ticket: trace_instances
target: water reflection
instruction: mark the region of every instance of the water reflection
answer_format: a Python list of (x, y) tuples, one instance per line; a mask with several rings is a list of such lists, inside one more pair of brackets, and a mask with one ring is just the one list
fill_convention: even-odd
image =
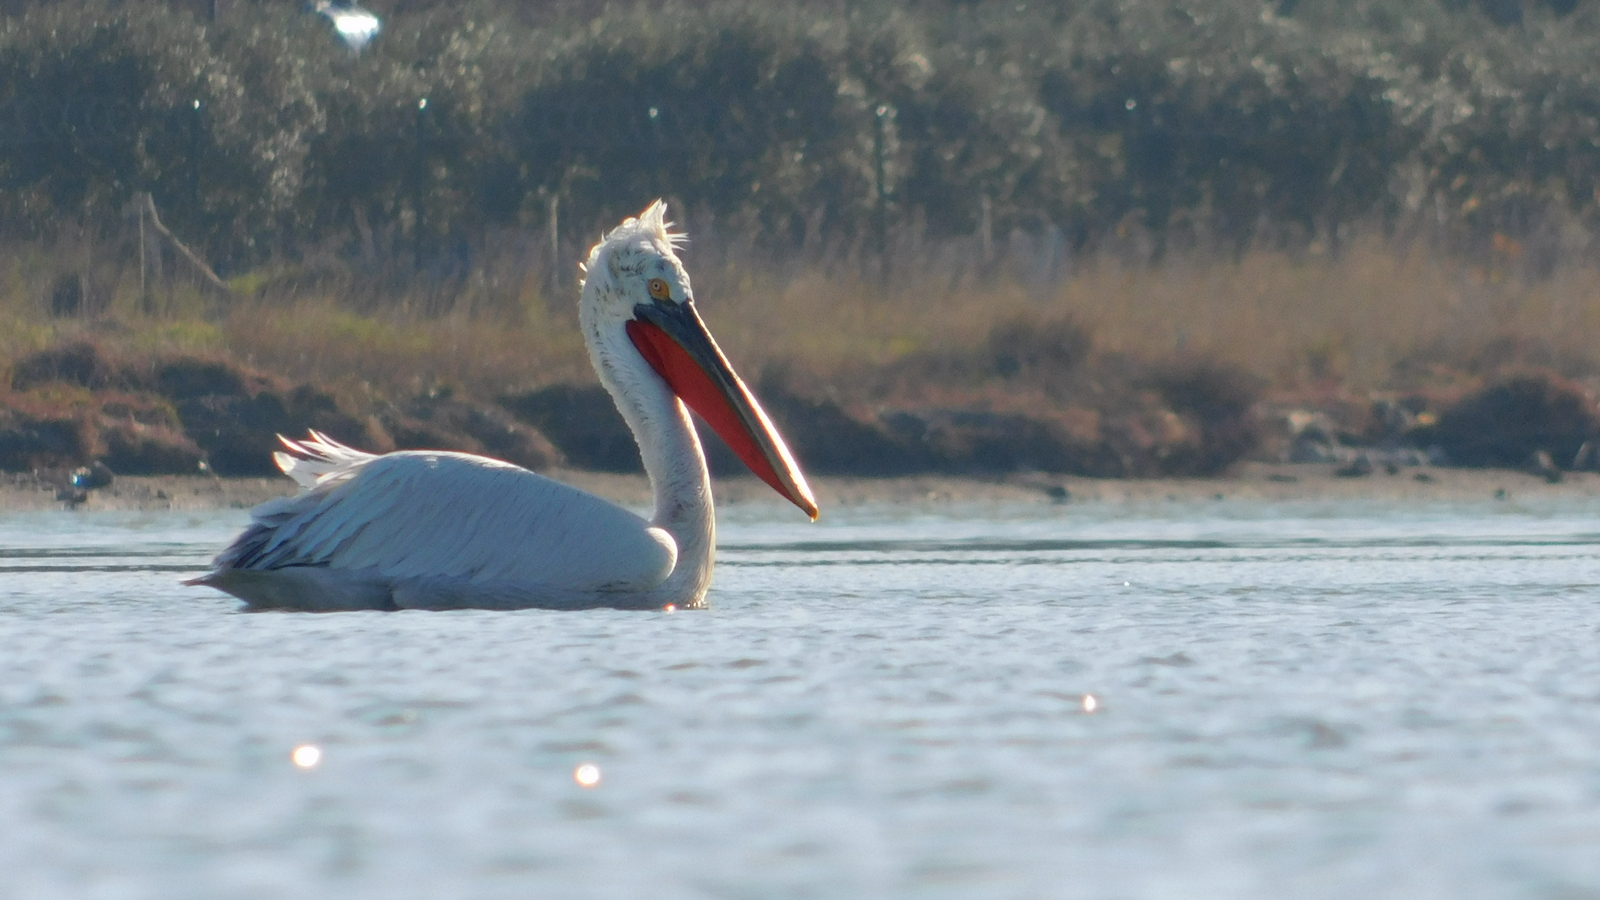
[(302, 769), (310, 769), (316, 767), (322, 759), (322, 751), (317, 746), (309, 744), (303, 744), (294, 748), (291, 754), (291, 759), (294, 765)]

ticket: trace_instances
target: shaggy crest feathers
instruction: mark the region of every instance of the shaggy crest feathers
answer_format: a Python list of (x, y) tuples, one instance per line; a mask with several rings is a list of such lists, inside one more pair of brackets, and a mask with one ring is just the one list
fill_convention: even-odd
[[(592, 248), (587, 261), (579, 263), (580, 272), (587, 276), (594, 268), (603, 251), (617, 244), (640, 238), (659, 244), (668, 251), (677, 251), (689, 241), (685, 232), (673, 230), (675, 223), (665, 219), (666, 203), (658, 198), (637, 217), (630, 217), (602, 236), (601, 240)], [(587, 279), (583, 277), (579, 283), (580, 291)]]
[(687, 234), (673, 230), (674, 223), (665, 219), (667, 206), (663, 200), (657, 199), (636, 218), (630, 218), (625, 220), (607, 235), (607, 239), (627, 237), (630, 230), (652, 237), (664, 242), (675, 251), (687, 242)]

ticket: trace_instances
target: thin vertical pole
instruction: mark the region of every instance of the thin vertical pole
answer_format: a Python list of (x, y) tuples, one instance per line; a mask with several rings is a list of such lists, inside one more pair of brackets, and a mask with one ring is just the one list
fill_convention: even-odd
[(147, 279), (147, 262), (148, 246), (145, 226), (146, 204), (144, 195), (140, 195), (137, 200), (138, 220), (138, 233), (140, 272), (140, 312), (147, 311), (149, 305)]
[(548, 202), (548, 213), (551, 251), (551, 269), (554, 287), (559, 288), (561, 281), (561, 264), (559, 230), (559, 194), (552, 193)]
[(887, 173), (886, 168), (887, 118), (889, 111), (888, 105), (879, 105), (876, 110), (874, 137), (875, 188), (874, 227), (876, 250), (881, 259), (886, 250), (887, 230)]
[(423, 256), (424, 204), (428, 177), (426, 134), (426, 121), (428, 98), (424, 97), (418, 100), (415, 122), (415, 140), (416, 160), (414, 194), (414, 265), (418, 270), (422, 267)]
[(981, 262), (986, 265), (992, 258), (992, 202), (987, 193), (981, 196), (980, 239)]
[(202, 102), (198, 99), (193, 99), (190, 126), (189, 182), (192, 210), (198, 220), (201, 213), (200, 178), (200, 166), (202, 139)]

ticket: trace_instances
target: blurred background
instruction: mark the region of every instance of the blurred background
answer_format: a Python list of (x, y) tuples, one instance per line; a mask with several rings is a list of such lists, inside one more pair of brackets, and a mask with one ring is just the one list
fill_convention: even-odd
[[(636, 468), (631, 445), (595, 385), (575, 329), (576, 265), (603, 230), (660, 196), (691, 240), (684, 254), (707, 322), (815, 471), (862, 474), (1043, 471), (1098, 475), (1211, 474), (1247, 457), (1348, 463), (1381, 450), (1389, 461), (1522, 465), (1542, 452), (1557, 470), (1591, 465), (1600, 306), (1600, 6), (1588, 0), (1083, 0), (1079, 2), (653, 3), (373, 0), (364, 7), (257, 0), (5, 2), (0, 44), (0, 388), (0, 468), (26, 471), (102, 460), (118, 472), (268, 473), (271, 433), (316, 426), (365, 447), (434, 446), (490, 452), (536, 467)], [(1486, 422), (1523, 431), (1485, 439)]]

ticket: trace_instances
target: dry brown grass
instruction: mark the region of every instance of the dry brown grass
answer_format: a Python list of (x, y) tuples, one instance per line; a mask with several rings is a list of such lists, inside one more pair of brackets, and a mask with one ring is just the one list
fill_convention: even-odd
[(756, 274), (716, 286), (724, 296), (706, 306), (705, 316), (737, 360), (789, 360), (817, 373), (892, 362), (915, 352), (977, 349), (994, 327), (1018, 320), (1077, 321), (1092, 331), (1097, 349), (1150, 360), (1205, 358), (1242, 368), (1282, 388), (1333, 381), (1363, 391), (1417, 378), (1416, 359), (1467, 373), (1481, 368), (1486, 354), (1535, 358), (1496, 360), (1554, 365), (1585, 376), (1600, 332), (1600, 267), (1572, 264), (1541, 280), (1515, 276), (1506, 261), (1466, 262), (1415, 247), (1409, 252), (1374, 239), (1355, 242), (1338, 258), (1257, 250), (1236, 262), (1178, 256), (1156, 266), (1130, 265), (1108, 256), (1079, 261), (1071, 276), (1044, 288), (1007, 277), (1005, 262), (955, 277), (936, 265), (885, 281), (848, 272), (812, 270), (784, 279)]
[(1236, 264), (1208, 264), (1182, 260), (1152, 271), (1093, 266), (1063, 287), (1055, 302), (1096, 324), (1100, 345), (1151, 358), (1184, 352), (1238, 365), (1285, 387), (1330, 379), (1361, 390), (1393, 385), (1399, 364), (1420, 354), (1434, 355), (1444, 365), (1463, 369), (1483, 347), (1510, 334), (1559, 358), (1582, 359), (1600, 334), (1600, 269), (1573, 266), (1546, 280), (1532, 281), (1420, 251), (1404, 253), (1374, 241), (1357, 244), (1338, 259), (1289, 257), (1276, 253), (1252, 253)]
[[(1575, 262), (1538, 281), (1512, 275), (1511, 259), (1465, 262), (1417, 248), (1406, 251), (1376, 238), (1353, 242), (1338, 258), (1257, 250), (1234, 263), (1189, 255), (1154, 266), (1124, 264), (1109, 256), (1076, 261), (1068, 276), (1044, 287), (1010, 275), (1026, 263), (1004, 255), (978, 266), (970, 247), (928, 251), (887, 278), (856, 263), (773, 264), (691, 245), (686, 255), (705, 317), (731, 358), (752, 378), (771, 362), (786, 363), (822, 380), (927, 352), (980, 352), (997, 323), (1072, 319), (1090, 328), (1098, 349), (1147, 359), (1210, 359), (1242, 368), (1280, 387), (1335, 381), (1355, 389), (1382, 388), (1416, 375), (1418, 358), (1468, 372), (1485, 352), (1534, 353), (1582, 377), (1600, 328), (1600, 268)], [(216, 303), (175, 292), (159, 304), (141, 304), (126, 272), (110, 280), (109, 299), (93, 314), (56, 318), (49, 313), (47, 268), (14, 252), (0, 284), (0, 362), (85, 333), (110, 350), (132, 354), (177, 352), (225, 356), (302, 381), (408, 395), (447, 384), (486, 396), (591, 376), (577, 336), (571, 284), (550, 296), (543, 273), (532, 268), (489, 303), (467, 295), (441, 315), (406, 311), (439, 305), (396, 301), (355, 312), (336, 289)]]
[(463, 312), (437, 317), (420, 317), (402, 313), (354, 314), (331, 303), (305, 300), (285, 308), (252, 303), (231, 312), (221, 323), (224, 348), (250, 365), (318, 384), (347, 385), (357, 381), (383, 392), (402, 396), (419, 394), (438, 387), (462, 388), (491, 396), (499, 392), (591, 377), (573, 317), (492, 317)]

